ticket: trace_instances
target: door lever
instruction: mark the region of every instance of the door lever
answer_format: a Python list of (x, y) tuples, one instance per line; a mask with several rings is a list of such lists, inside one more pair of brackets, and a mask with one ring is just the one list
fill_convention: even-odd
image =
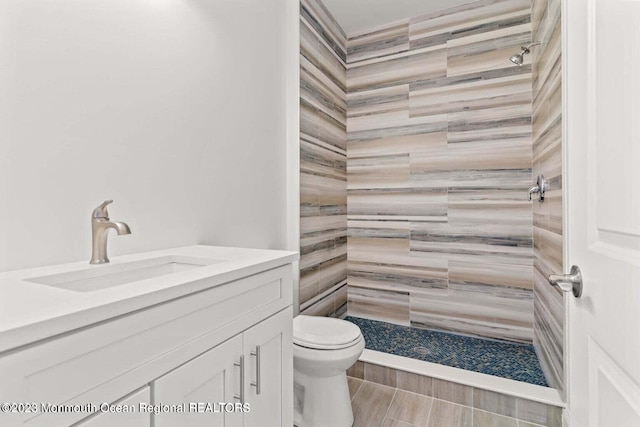
[(548, 280), (550, 284), (559, 288), (563, 292), (572, 292), (575, 297), (579, 298), (582, 294), (583, 285), (581, 271), (578, 266), (573, 265), (569, 274), (555, 275), (549, 275)]

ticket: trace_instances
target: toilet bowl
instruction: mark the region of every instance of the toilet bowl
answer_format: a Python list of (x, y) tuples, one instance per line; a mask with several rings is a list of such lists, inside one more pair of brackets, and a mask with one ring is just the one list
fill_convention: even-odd
[(312, 316), (300, 315), (295, 318), (293, 327), (294, 383), (295, 406), (294, 423), (296, 427), (351, 427), (354, 421), (347, 381), (346, 370), (356, 362), (364, 349), (365, 343), (359, 327), (345, 320)]

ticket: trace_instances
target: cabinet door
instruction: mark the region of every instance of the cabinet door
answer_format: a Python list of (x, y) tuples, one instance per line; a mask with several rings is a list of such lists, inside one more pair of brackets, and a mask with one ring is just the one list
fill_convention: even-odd
[(247, 371), (245, 387), (247, 391), (246, 401), (250, 406), (250, 412), (245, 413), (244, 427), (277, 427), (293, 425), (293, 385), (292, 308), (290, 307), (245, 331), (243, 335), (244, 358), (247, 365)]
[(147, 412), (140, 412), (140, 403), (149, 404), (151, 400), (149, 386), (138, 391), (111, 405), (110, 409), (115, 411), (119, 408), (123, 411), (132, 411), (130, 412), (103, 412), (89, 418), (74, 425), (78, 427), (111, 427), (115, 426), (122, 427), (151, 427), (151, 415)]
[(218, 404), (219, 402), (236, 403), (235, 395), (240, 393), (240, 367), (234, 364), (239, 361), (242, 351), (242, 336), (236, 336), (192, 360), (157, 380), (153, 382), (154, 404), (171, 405), (184, 404), (185, 412), (170, 411), (160, 413), (154, 416), (154, 427), (194, 427), (205, 426), (209, 427), (220, 426), (229, 427), (242, 426), (243, 413), (239, 412), (228, 412), (220, 411), (220, 407), (209, 407), (215, 411), (210, 411), (208, 407), (199, 404)]

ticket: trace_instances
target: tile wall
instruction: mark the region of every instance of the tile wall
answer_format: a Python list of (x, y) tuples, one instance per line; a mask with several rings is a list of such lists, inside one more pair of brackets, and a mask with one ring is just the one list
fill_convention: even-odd
[(533, 66), (533, 178), (541, 173), (545, 176), (549, 187), (544, 203), (534, 203), (533, 211), (534, 239), (534, 342), (543, 369), (550, 385), (562, 389), (563, 376), (564, 302), (562, 293), (549, 285), (546, 278), (549, 274), (560, 274), (563, 270), (562, 175), (562, 116), (561, 53), (561, 0), (534, 0), (532, 6), (532, 32), (534, 41), (542, 41), (542, 46), (532, 48)]
[(533, 232), (532, 205), (527, 199), (527, 190), (532, 182), (532, 66), (516, 67), (507, 59), (531, 40), (531, 0), (481, 0), (474, 3), (387, 26), (376, 31), (351, 37), (347, 43), (347, 53), (348, 305), (350, 315), (403, 324), (521, 342), (533, 341), (534, 304), (533, 297)]
[[(301, 309), (304, 314), (344, 316), (348, 292), (350, 315), (521, 342), (534, 342), (545, 373), (554, 387), (562, 386), (563, 296), (548, 286), (545, 275), (562, 270), (560, 0), (487, 0), (399, 23), (348, 39), (319, 0), (301, 0)], [(550, 185), (545, 204), (528, 203), (525, 192), (541, 171)], [(532, 39), (545, 41), (540, 48), (534, 48), (522, 68), (514, 67), (507, 58)], [(347, 245), (349, 286), (347, 290)]]
[(327, 316), (342, 316), (346, 311), (347, 291), (346, 287), (347, 277), (346, 119), (346, 37), (335, 21), (318, 0), (302, 0), (300, 7), (300, 159), (301, 169), (300, 182), (301, 188), (300, 253), (300, 309), (303, 314)]

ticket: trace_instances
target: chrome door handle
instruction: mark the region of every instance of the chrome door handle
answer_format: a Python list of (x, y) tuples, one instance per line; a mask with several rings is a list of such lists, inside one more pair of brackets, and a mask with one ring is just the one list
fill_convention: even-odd
[(255, 382), (251, 382), (251, 386), (257, 387), (256, 388), (256, 395), (260, 395), (261, 391), (261, 380), (260, 382), (261, 374), (261, 347), (257, 344), (255, 352), (251, 352), (250, 355), (256, 357), (256, 380)]
[(240, 390), (239, 394), (234, 395), (234, 398), (240, 401), (240, 403), (244, 404), (245, 402), (245, 390), (244, 386), (245, 380), (245, 375), (244, 356), (242, 355), (241, 354), (239, 362), (234, 362), (234, 366), (238, 366), (240, 369)]
[(569, 274), (557, 275), (550, 275), (548, 278), (549, 283), (554, 286), (558, 287), (562, 292), (572, 292), (575, 297), (577, 298), (581, 297), (583, 286), (581, 271), (578, 266), (573, 265)]

